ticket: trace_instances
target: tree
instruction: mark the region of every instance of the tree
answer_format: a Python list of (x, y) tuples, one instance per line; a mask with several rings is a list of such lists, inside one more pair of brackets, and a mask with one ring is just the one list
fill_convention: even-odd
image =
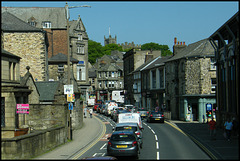
[(103, 48), (101, 44), (102, 43), (95, 42), (97, 41), (89, 40), (88, 41), (88, 61), (92, 64), (94, 64), (96, 61), (96, 59), (102, 57), (104, 55)]
[(119, 51), (123, 51), (122, 46), (118, 46), (117, 44), (110, 44), (103, 46), (103, 52), (107, 55), (111, 55), (111, 51), (118, 50)]
[(141, 47), (141, 50), (161, 50), (161, 55), (163, 56), (167, 56), (172, 55), (172, 53), (169, 49), (168, 45), (160, 45), (157, 43), (150, 42), (150, 43), (143, 44)]

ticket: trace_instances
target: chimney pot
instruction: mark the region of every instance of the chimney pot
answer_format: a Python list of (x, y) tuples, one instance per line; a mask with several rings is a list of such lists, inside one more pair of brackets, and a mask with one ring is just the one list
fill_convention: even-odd
[(182, 45), (182, 42), (180, 42), (180, 45)]
[(183, 42), (183, 45), (185, 45), (185, 42)]
[(174, 45), (176, 45), (177, 39), (175, 36), (174, 41)]

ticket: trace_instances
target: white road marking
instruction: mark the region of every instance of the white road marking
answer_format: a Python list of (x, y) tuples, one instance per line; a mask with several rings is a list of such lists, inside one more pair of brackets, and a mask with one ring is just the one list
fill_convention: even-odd
[(157, 135), (155, 135), (155, 139), (157, 142), (158, 138)]
[(157, 152), (157, 158), (155, 159), (159, 160), (160, 158), (159, 152)]
[(101, 150), (105, 147), (107, 143), (106, 143), (99, 149)]
[(159, 145), (157, 141), (156, 144), (156, 149), (159, 149)]

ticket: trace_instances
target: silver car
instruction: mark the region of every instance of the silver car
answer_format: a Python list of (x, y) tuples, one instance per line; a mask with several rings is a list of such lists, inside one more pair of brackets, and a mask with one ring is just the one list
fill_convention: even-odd
[(107, 147), (107, 155), (112, 156), (133, 156), (137, 158), (138, 158), (138, 154), (140, 153), (139, 144), (139, 140), (134, 132), (130, 131), (114, 131), (109, 139)]
[(142, 140), (142, 131), (139, 127), (137, 123), (118, 123), (113, 130), (116, 131), (131, 131), (135, 133), (138, 139), (140, 144), (140, 148), (142, 148), (143, 141)]

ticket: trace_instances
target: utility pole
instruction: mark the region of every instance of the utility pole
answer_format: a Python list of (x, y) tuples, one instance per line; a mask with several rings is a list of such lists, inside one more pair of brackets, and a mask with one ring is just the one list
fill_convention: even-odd
[[(68, 55), (67, 59), (68, 71), (67, 84), (69, 85), (71, 84), (70, 79), (71, 74), (69, 73), (71, 73), (70, 64), (70, 50), (69, 35), (69, 20), (70, 18), (69, 9), (74, 8), (84, 7), (88, 7), (90, 8), (92, 7), (87, 5), (79, 6), (68, 6), (67, 2), (66, 1), (65, 9), (66, 13), (67, 25), (67, 49)], [(72, 111), (73, 110), (69, 110), (68, 119), (69, 120), (68, 123), (68, 139), (72, 140), (72, 113), (71, 115)], [(68, 107), (69, 105), (71, 103), (68, 103)]]

